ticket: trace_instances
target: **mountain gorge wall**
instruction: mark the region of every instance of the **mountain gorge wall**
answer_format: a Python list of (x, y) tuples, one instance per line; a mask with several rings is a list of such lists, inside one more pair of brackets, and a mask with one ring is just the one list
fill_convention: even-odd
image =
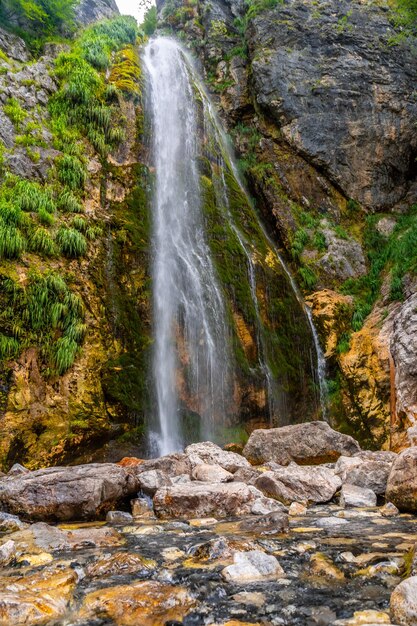
[(267, 223), (284, 248), (299, 282), (308, 298), (326, 352), (329, 379), (330, 409), (335, 424), (372, 445), (397, 448), (411, 443), (406, 431), (414, 426), (415, 370), (403, 347), (412, 345), (417, 328), (408, 313), (414, 298), (414, 252), (410, 243), (415, 231), (414, 215), (417, 198), (416, 160), (417, 78), (415, 43), (399, 33), (389, 6), (382, 2), (340, 2), (291, 0), (284, 2), (184, 2), (158, 2), (158, 9), (163, 28), (179, 35), (199, 56), (209, 86), (231, 135), (252, 192)]

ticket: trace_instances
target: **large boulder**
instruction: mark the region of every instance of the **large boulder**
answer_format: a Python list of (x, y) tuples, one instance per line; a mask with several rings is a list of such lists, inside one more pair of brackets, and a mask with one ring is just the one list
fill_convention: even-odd
[(289, 505), (293, 502), (312, 503), (319, 503), (328, 502), (335, 494), (342, 484), (340, 478), (335, 475), (334, 471), (326, 467), (310, 466), (299, 466), (293, 463), (288, 466), (266, 472), (260, 475), (255, 482), (255, 487), (270, 498), (274, 498), (285, 504)]
[(401, 511), (417, 512), (417, 447), (412, 447), (400, 453), (394, 462), (388, 480), (386, 494), (386, 500), (392, 502)]
[(193, 480), (201, 482), (216, 483), (221, 483), (233, 481), (234, 477), (232, 473), (225, 470), (221, 467), (217, 465), (203, 464), (195, 465), (191, 476)]
[(335, 466), (335, 473), (340, 476), (343, 483), (346, 483), (360, 487), (370, 489), (378, 495), (385, 494), (388, 479), (393, 462), (396, 457), (395, 453), (381, 451), (377, 452), (371, 452), (367, 451), (352, 457), (347, 457), (343, 456), (339, 458)]
[(255, 466), (266, 462), (273, 461), (281, 465), (287, 465), (292, 461), (302, 465), (312, 465), (336, 461), (341, 455), (352, 456), (360, 451), (360, 446), (352, 437), (340, 433), (332, 429), (326, 422), (318, 421), (293, 425), (278, 428), (258, 430), (253, 431), (243, 451), (244, 456)]
[(150, 471), (157, 471), (161, 472), (170, 478), (191, 473), (192, 465), (187, 455), (183, 453), (173, 453), (154, 459), (134, 462), (134, 459), (131, 459), (129, 464), (126, 463), (126, 467), (128, 467), (128, 471), (134, 475), (138, 475)]
[(234, 473), (240, 468), (250, 467), (249, 462), (241, 455), (233, 452), (225, 451), (217, 445), (211, 442), (193, 443), (185, 448), (185, 453), (188, 457), (192, 466), (203, 463), (214, 465), (218, 465), (229, 472)]
[(262, 496), (257, 490), (242, 483), (221, 483), (209, 484), (195, 481), (187, 484), (179, 484), (161, 488), (156, 493), (153, 501), (156, 515), (161, 518), (199, 518), (210, 517), (221, 518), (239, 516), (251, 513), (252, 507), (257, 499)]
[(391, 616), (392, 621), (400, 626), (417, 626), (417, 576), (413, 576), (400, 583), (393, 591), (390, 602)]
[(101, 518), (110, 510), (115, 509), (120, 501), (136, 494), (138, 487), (137, 480), (124, 468), (114, 464), (107, 463), (103, 464), (93, 464), (70, 467), (56, 467), (39, 470), (15, 477), (5, 477), (0, 482), (0, 506), (9, 512), (27, 519), (49, 521), (87, 520)]

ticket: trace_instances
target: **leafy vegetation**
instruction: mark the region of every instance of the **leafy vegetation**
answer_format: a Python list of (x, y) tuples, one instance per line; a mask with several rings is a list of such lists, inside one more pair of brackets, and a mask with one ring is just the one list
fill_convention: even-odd
[(6, 102), (3, 108), (4, 112), (9, 118), (15, 126), (16, 130), (20, 130), (22, 124), (27, 117), (27, 113), (21, 106), (19, 102), (16, 98), (10, 97)]
[(49, 37), (59, 35), (69, 35), (72, 31), (74, 24), (74, 8), (79, 0), (2, 0), (0, 3), (0, 22), (13, 30), (23, 37), (33, 50), (39, 50), (43, 42)]
[(376, 226), (380, 216), (373, 215), (368, 217), (364, 235), (364, 246), (367, 251), (370, 268), (367, 274), (359, 278), (346, 281), (342, 287), (342, 291), (355, 296), (355, 307), (352, 319), (352, 328), (357, 331), (362, 327), (364, 320), (371, 311), (373, 305), (380, 293), (383, 278), (385, 273), (390, 273), (391, 279), (389, 296), (391, 300), (400, 300), (404, 298), (403, 281), (406, 273), (417, 274), (417, 205), (413, 205), (408, 214), (400, 216), (392, 233), (388, 239), (378, 232)]
[(151, 36), (155, 32), (157, 25), (157, 11), (156, 6), (151, 6), (145, 14), (144, 19), (141, 26), (146, 36)]

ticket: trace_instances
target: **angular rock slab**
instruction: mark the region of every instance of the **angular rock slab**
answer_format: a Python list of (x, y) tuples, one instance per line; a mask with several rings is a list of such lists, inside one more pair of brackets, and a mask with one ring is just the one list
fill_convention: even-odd
[(400, 453), (394, 462), (388, 480), (386, 494), (386, 500), (392, 503), (401, 511), (417, 512), (417, 447), (412, 447)]
[(191, 476), (193, 480), (202, 482), (215, 483), (223, 483), (233, 481), (234, 477), (232, 473), (225, 470), (219, 465), (215, 465), (203, 463), (199, 465), (196, 465), (192, 471)]
[(391, 596), (390, 604), (391, 618), (393, 622), (401, 626), (417, 626), (417, 576), (413, 576), (400, 583), (394, 590)]
[(153, 501), (155, 514), (161, 518), (181, 518), (185, 519), (210, 517), (221, 518), (239, 516), (251, 513), (252, 506), (258, 498), (256, 490), (243, 483), (220, 483), (210, 484), (195, 481), (187, 484), (179, 484), (161, 488), (156, 493)]
[(340, 505), (343, 507), (375, 507), (377, 502), (376, 494), (372, 490), (345, 483), (342, 487), (340, 497)]
[(253, 464), (257, 465), (272, 461), (282, 465), (287, 465), (293, 461), (301, 465), (313, 465), (337, 461), (341, 455), (352, 456), (360, 451), (360, 445), (351, 437), (333, 430), (326, 422), (317, 421), (308, 423), (299, 424), (270, 429), (262, 429), (253, 431), (243, 451), (243, 455)]
[(341, 486), (341, 481), (339, 477), (335, 475), (334, 471), (326, 467), (312, 466), (299, 466), (293, 463), (291, 465), (263, 473), (255, 482), (255, 487), (268, 497), (274, 498), (287, 505), (289, 505), (294, 502), (306, 503), (321, 503), (328, 502), (334, 496), (336, 492)]
[(5, 477), (0, 482), (0, 506), (11, 513), (31, 520), (54, 521), (84, 520), (101, 518), (109, 510), (116, 508), (117, 503), (127, 497), (135, 495), (138, 489), (137, 480), (124, 468), (114, 464), (104, 463), (64, 467), (55, 467), (39, 470), (15, 477)]

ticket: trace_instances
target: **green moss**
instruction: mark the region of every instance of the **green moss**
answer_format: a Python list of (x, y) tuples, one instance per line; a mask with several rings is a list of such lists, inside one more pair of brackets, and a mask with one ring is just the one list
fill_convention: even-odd
[[(95, 282), (106, 294), (104, 301), (105, 315), (110, 325), (112, 339), (121, 345), (121, 354), (116, 355), (107, 362), (102, 371), (102, 386), (108, 402), (114, 406), (117, 419), (125, 422), (127, 417), (130, 422), (140, 426), (150, 411), (150, 401), (148, 369), (151, 358), (150, 352), (152, 344), (149, 306), (151, 301), (149, 266), (150, 220), (148, 201), (149, 177), (147, 167), (137, 165), (132, 168), (131, 174), (136, 184), (124, 202), (112, 204), (113, 221), (107, 239), (107, 253), (100, 270), (97, 266), (94, 278)], [(126, 184), (125, 171), (117, 168), (111, 168), (112, 177)]]

